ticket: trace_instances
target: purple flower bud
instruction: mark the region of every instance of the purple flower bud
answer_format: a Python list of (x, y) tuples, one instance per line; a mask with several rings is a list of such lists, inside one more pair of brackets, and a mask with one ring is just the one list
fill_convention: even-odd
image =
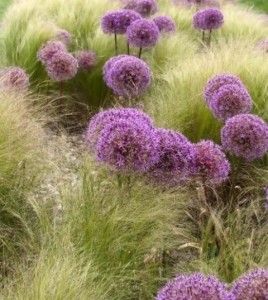
[(37, 54), (38, 61), (40, 61), (44, 64), (46, 64), (47, 61), (52, 58), (55, 53), (60, 52), (67, 52), (67, 50), (66, 45), (59, 41), (49, 41), (41, 47)]
[(56, 39), (60, 41), (66, 45), (67, 47), (72, 41), (72, 36), (67, 30), (61, 29), (56, 32)]
[(176, 31), (176, 25), (174, 21), (169, 17), (163, 16), (158, 16), (153, 19), (153, 21), (157, 26), (161, 34), (162, 33), (172, 33)]
[(158, 9), (158, 6), (156, 0), (139, 0), (135, 8), (135, 9), (140, 15), (144, 17), (148, 17), (156, 13)]
[(0, 88), (5, 89), (26, 90), (29, 86), (29, 78), (27, 74), (22, 68), (16, 67), (9, 67), (0, 71), (0, 80), (1, 78), (0, 84)]
[(212, 276), (207, 276), (200, 273), (196, 273), (191, 275), (180, 275), (175, 278), (168, 283), (167, 283), (165, 287), (160, 290), (155, 300), (213, 300), (211, 299), (220, 300), (235, 300), (234, 296), (227, 290), (227, 285), (219, 281), (216, 277)]
[(234, 295), (235, 296), (235, 300), (251, 300), (255, 299), (264, 300), (268, 300), (268, 269), (255, 269), (246, 274), (245, 274), (240, 277), (234, 282), (233, 287), (231, 291)]
[(75, 56), (76, 56), (78, 63), (79, 70), (80, 69), (85, 71), (89, 71), (96, 65), (97, 61), (97, 57), (96, 53), (90, 50), (85, 51), (85, 50), (83, 51), (78, 51)]
[(142, 20), (137, 20), (135, 21), (128, 27), (127, 32), (127, 39), (130, 45), (132, 45), (141, 48), (147, 47), (151, 47), (155, 46), (158, 40), (159, 36), (159, 30), (155, 23), (151, 20), (141, 19)]
[(193, 20), (193, 24), (194, 28), (204, 30), (214, 30), (219, 28), (223, 25), (224, 21), (224, 17), (222, 13), (219, 9), (213, 8), (207, 8), (209, 9), (204, 9), (199, 11), (194, 15)]
[(68, 80), (72, 78), (76, 75), (78, 68), (78, 64), (77, 59), (74, 58), (71, 54), (64, 52), (56, 52), (46, 63), (46, 70), (50, 78), (56, 81), (64, 81)]
[(235, 116), (228, 119), (225, 125), (222, 129), (221, 134), (221, 139), (224, 150), (228, 151), (232, 154), (236, 156), (241, 157), (249, 161), (253, 161), (254, 159), (261, 158), (264, 156), (268, 149), (268, 126), (262, 119), (257, 116), (250, 114), (240, 114)]

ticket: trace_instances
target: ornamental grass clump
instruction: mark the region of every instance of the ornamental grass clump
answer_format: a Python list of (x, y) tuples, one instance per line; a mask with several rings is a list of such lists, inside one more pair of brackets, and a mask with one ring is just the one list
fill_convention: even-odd
[(216, 30), (220, 28), (223, 25), (224, 21), (224, 17), (222, 13), (219, 9), (213, 8), (207, 8), (209, 9), (205, 9), (201, 10), (194, 15), (193, 20), (193, 24), (194, 28), (201, 30), (202, 30), (202, 41), (206, 40), (205, 39), (205, 32), (207, 31), (209, 32), (208, 41), (208, 45), (210, 45), (211, 41), (212, 30)]
[(229, 152), (234, 155), (245, 159), (247, 161), (252, 161), (256, 159), (262, 158), (266, 153), (268, 149), (268, 127), (264, 120), (259, 117), (255, 115), (249, 114), (240, 114), (228, 119), (225, 124), (221, 131), (221, 140), (224, 150)]
[(76, 58), (78, 62), (78, 66), (80, 70), (87, 71), (87, 72), (92, 70), (92, 69), (97, 63), (97, 56), (95, 52), (90, 50), (84, 50), (82, 51), (78, 51), (75, 55)]
[(268, 269), (254, 269), (248, 273), (243, 275), (237, 279), (234, 283), (231, 291), (234, 295), (235, 296), (235, 300), (254, 300), (252, 299), (261, 300), (268, 300)]
[(127, 40), (130, 45), (140, 48), (139, 52), (138, 57), (141, 58), (142, 50), (144, 48), (152, 47), (155, 46), (159, 38), (159, 30), (157, 26), (153, 21), (144, 19), (140, 19), (133, 22), (128, 28), (126, 33), (127, 35)]
[(147, 175), (149, 179), (154, 181), (158, 184), (173, 186), (179, 185), (185, 181), (189, 179), (189, 175), (191, 174), (195, 159), (195, 149), (192, 143), (184, 136), (180, 133), (175, 131), (160, 128), (155, 130), (155, 134), (159, 142), (158, 148), (159, 158), (157, 161), (149, 171)]
[(171, 17), (163, 16), (158, 16), (154, 18), (153, 21), (157, 26), (159, 30), (160, 33), (163, 34), (168, 33), (172, 33), (176, 32), (176, 24), (173, 19), (169, 18)]
[(158, 161), (159, 155), (157, 145), (158, 147), (158, 141), (154, 132), (141, 122), (139, 124), (126, 120), (121, 119), (113, 123), (104, 127), (99, 136), (97, 147), (97, 160), (102, 163), (106, 164), (116, 171), (119, 171), (124, 173), (143, 172), (147, 171), (153, 165)]
[(108, 63), (104, 69), (104, 79), (107, 85), (112, 89), (115, 94), (124, 98), (135, 98), (142, 94), (146, 90), (149, 85), (151, 81), (151, 72), (149, 66), (145, 62), (138, 58), (131, 56), (125, 56)]
[(220, 300), (235, 300), (234, 296), (227, 290), (227, 285), (221, 282), (214, 276), (207, 276), (201, 273), (197, 273), (190, 275), (179, 275), (172, 280), (163, 287), (158, 293), (155, 299), (158, 300), (213, 300), (211, 299)]
[(30, 83), (28, 74), (21, 68), (17, 67), (8, 67), (8, 68), (1, 70), (0, 71), (0, 88), (3, 89), (9, 89), (19, 91), (24, 91), (28, 89)]
[(125, 120), (131, 122), (135, 124), (143, 124), (146, 128), (153, 129), (153, 122), (151, 118), (141, 110), (130, 108), (122, 108), (120, 109), (110, 109), (100, 112), (93, 117), (90, 121), (87, 128), (86, 132), (85, 141), (88, 149), (94, 156), (96, 153), (96, 149), (99, 136), (101, 132), (106, 126), (119, 120)]
[(138, 0), (138, 1), (134, 9), (142, 16), (144, 17), (148, 17), (154, 14), (158, 11), (158, 5), (156, 0)]
[(195, 145), (196, 157), (195, 174), (201, 179), (202, 183), (216, 185), (218, 185), (227, 180), (230, 172), (230, 164), (226, 156), (223, 152), (220, 146), (211, 141), (207, 140), (203, 140)]
[(59, 41), (49, 41), (43, 45), (39, 50), (37, 54), (37, 59), (45, 65), (49, 59), (50, 60), (56, 53), (61, 52), (67, 52), (67, 50), (66, 46), (63, 42)]

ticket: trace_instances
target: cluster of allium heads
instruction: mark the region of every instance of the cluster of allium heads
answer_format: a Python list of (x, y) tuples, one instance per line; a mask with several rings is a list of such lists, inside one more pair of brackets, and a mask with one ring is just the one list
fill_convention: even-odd
[(199, 11), (194, 15), (193, 20), (193, 24), (194, 28), (204, 30), (209, 30), (209, 31), (218, 29), (219, 28), (223, 25), (224, 21), (224, 17), (222, 13), (219, 9), (213, 8), (207, 8), (209, 9), (204, 9)]
[(157, 26), (153, 21), (144, 19), (134, 21), (128, 28), (127, 31), (127, 39), (129, 44), (140, 48), (151, 47), (155, 46), (158, 40), (159, 36), (159, 30)]
[(78, 51), (75, 56), (78, 62), (78, 65), (79, 69), (86, 71), (89, 71), (96, 65), (97, 61), (97, 56), (95, 52), (90, 50), (84, 50), (82, 51)]
[(200, 273), (196, 273), (191, 275), (180, 275), (175, 278), (168, 283), (158, 293), (155, 300), (219, 300), (235, 300), (234, 296), (227, 290), (226, 284), (220, 282), (216, 277), (212, 276), (207, 276)]
[(192, 143), (190, 143), (188, 139), (180, 133), (172, 130), (162, 129), (156, 129), (155, 134), (159, 142), (158, 148), (159, 158), (158, 160), (149, 171), (147, 175), (152, 179), (158, 183), (168, 185), (177, 185), (187, 179), (192, 171), (194, 165), (195, 157), (195, 149)]
[(158, 5), (156, 0), (138, 0), (137, 4), (135, 8), (135, 12), (136, 11), (141, 15), (144, 17), (148, 17), (156, 13), (158, 9)]
[(252, 161), (255, 159), (262, 158), (268, 150), (268, 127), (264, 120), (257, 116), (250, 114), (240, 114), (230, 118), (226, 121), (225, 125), (222, 129), (221, 134), (221, 140), (224, 150), (227, 151), (236, 156), (241, 157), (248, 161)]
[(243, 275), (236, 280), (231, 291), (234, 295), (235, 296), (235, 300), (268, 300), (268, 269), (255, 269), (246, 274)]
[(93, 117), (90, 121), (87, 128), (85, 141), (89, 150), (94, 154), (96, 154), (96, 149), (99, 136), (101, 132), (106, 126), (116, 122), (119, 120), (125, 120), (137, 125), (141, 124), (145, 127), (149, 129), (153, 129), (153, 123), (151, 118), (146, 114), (140, 110), (131, 108), (122, 108), (120, 109), (110, 109), (100, 112)]
[(27, 89), (29, 86), (29, 78), (27, 74), (22, 68), (16, 67), (9, 67), (0, 71), (0, 80), (1, 80), (0, 84), (0, 88), (7, 89), (11, 89), (18, 90), (22, 91)]
[(196, 157), (196, 162), (195, 171), (196, 175), (200, 177), (204, 181), (210, 183), (214, 185), (218, 185), (227, 179), (230, 171), (230, 164), (228, 160), (220, 147), (211, 141), (203, 140), (195, 145)]
[(146, 90), (150, 83), (151, 79), (151, 74), (150, 69), (146, 63), (140, 59), (132, 56), (124, 56), (119, 59), (115, 59), (107, 63), (104, 67), (104, 79), (107, 85), (112, 89), (114, 93), (125, 98), (134, 98), (138, 96)]
[(57, 81), (64, 81), (68, 80), (72, 78), (76, 75), (78, 68), (78, 64), (77, 59), (76, 59), (70, 54), (66, 52), (60, 51), (56, 53), (46, 62), (46, 69), (49, 77), (54, 80)]
[(67, 46), (71, 44), (72, 40), (72, 36), (67, 30), (61, 29), (56, 32), (56, 39), (60, 41), (66, 45)]
[(174, 21), (170, 17), (164, 16), (158, 16), (154, 18), (153, 21), (157, 26), (159, 30), (160, 33), (172, 33), (176, 31), (176, 25)]
[(67, 49), (65, 44), (60, 41), (49, 41), (43, 45), (40, 49), (37, 54), (37, 58), (39, 62), (40, 61), (44, 64), (46, 64), (48, 60), (49, 60), (58, 52), (67, 52)]
[(157, 149), (158, 142), (152, 130), (145, 126), (140, 122), (139, 124), (126, 120), (119, 119), (118, 121), (104, 127), (99, 136), (97, 147), (97, 157), (98, 161), (107, 164), (115, 170), (128, 173), (135, 172), (143, 172), (149, 169), (158, 159), (159, 155)]

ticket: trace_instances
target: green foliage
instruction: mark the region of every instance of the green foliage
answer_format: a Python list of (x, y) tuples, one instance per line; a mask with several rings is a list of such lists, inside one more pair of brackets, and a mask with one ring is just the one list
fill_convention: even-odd
[(241, 3), (243, 3), (247, 4), (251, 6), (255, 9), (260, 10), (258, 11), (263, 11), (268, 12), (268, 4), (266, 0), (241, 0)]

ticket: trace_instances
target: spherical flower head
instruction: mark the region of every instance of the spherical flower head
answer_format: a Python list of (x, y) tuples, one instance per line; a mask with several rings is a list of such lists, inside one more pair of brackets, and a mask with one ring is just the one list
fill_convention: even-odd
[(155, 46), (159, 38), (159, 30), (157, 26), (153, 21), (144, 19), (134, 21), (128, 28), (127, 31), (127, 39), (130, 45), (131, 45), (142, 48), (147, 47), (151, 47)]
[(111, 68), (107, 77), (108, 81), (105, 83), (112, 89), (114, 93), (125, 98), (130, 98), (137, 97), (145, 91), (149, 85), (151, 80), (151, 74), (149, 66), (145, 62), (138, 58), (131, 56), (127, 56), (129, 57), (124, 57), (114, 62), (113, 67)]
[(96, 153), (96, 148), (100, 133), (104, 128), (104, 127), (120, 120), (125, 120), (130, 122), (134, 124), (141, 125), (149, 129), (153, 129), (153, 122), (151, 118), (141, 110), (130, 108), (123, 108), (119, 109), (110, 109), (100, 112), (93, 117), (90, 121), (87, 128), (86, 133), (85, 141), (89, 150), (94, 154)]
[(227, 286), (219, 281), (216, 277), (212, 276), (207, 276), (203, 274), (199, 273), (195, 273), (191, 275), (180, 275), (175, 278), (169, 282), (166, 286), (159, 291), (157, 295), (156, 300), (235, 300), (234, 296), (227, 290)]
[(203, 140), (195, 145), (196, 155), (196, 160), (195, 171), (197, 175), (201, 177), (203, 181), (210, 183), (213, 185), (219, 185), (227, 179), (230, 172), (230, 164), (224, 153), (222, 152), (221, 147), (211, 141), (207, 140)]
[(111, 34), (125, 34), (130, 24), (136, 20), (141, 19), (141, 15), (136, 12), (132, 10), (128, 9), (122, 9), (124, 10), (112, 11), (114, 12), (109, 12), (103, 16), (101, 23), (101, 26), (104, 33)]
[(67, 52), (67, 49), (65, 44), (59, 41), (49, 41), (43, 45), (40, 49), (37, 54), (38, 61), (40, 61), (44, 64), (53, 57), (55, 53), (60, 52)]
[(78, 62), (78, 65), (79, 69), (86, 71), (89, 71), (96, 65), (97, 61), (97, 56), (95, 52), (90, 50), (85, 50), (83, 51), (78, 51), (75, 56)]
[(158, 9), (157, 1), (155, 0), (139, 0), (135, 8), (135, 9), (138, 13), (144, 17), (148, 17), (156, 13)]
[(76, 75), (78, 68), (78, 64), (77, 59), (74, 58), (71, 54), (64, 52), (58, 52), (53, 55), (53, 57), (46, 62), (46, 70), (50, 78), (56, 81), (64, 81), (68, 80), (72, 78)]
[(204, 97), (208, 105), (210, 106), (210, 102), (214, 99), (214, 96), (222, 86), (229, 84), (235, 85), (234, 84), (243, 86), (243, 84), (241, 80), (237, 77), (233, 75), (229, 74), (219, 74), (210, 78), (206, 84), (204, 91)]
[(255, 299), (264, 300), (268, 300), (268, 269), (254, 269), (248, 273), (243, 275), (236, 280), (231, 291), (234, 295), (236, 300), (251, 300)]
[(169, 17), (163, 16), (158, 16), (154, 18), (153, 21), (157, 26), (161, 34), (162, 33), (174, 33), (176, 30), (176, 25), (174, 21)]
[(97, 145), (97, 157), (98, 161), (107, 164), (114, 169), (118, 171), (127, 173), (147, 171), (158, 159), (158, 155), (157, 148), (158, 142), (152, 130), (145, 127), (141, 124), (136, 124), (122, 119), (112, 123), (109, 125), (104, 127), (100, 134)]
[(216, 94), (211, 102), (209, 106), (212, 111), (214, 116), (219, 119), (224, 121), (233, 116), (238, 114), (245, 113), (249, 113), (252, 108), (252, 100), (248, 92), (243, 86), (235, 84), (229, 84), (221, 87)]
[(67, 46), (71, 44), (72, 40), (72, 36), (67, 30), (61, 29), (56, 32), (56, 39), (60, 41), (66, 45)]
[(119, 55), (117, 56), (112, 57), (108, 60), (107, 60), (103, 67), (103, 76), (104, 80), (106, 83), (110, 81), (110, 71), (112, 68), (115, 62), (120, 60), (121, 58), (126, 57), (130, 57), (127, 55)]
[(136, 7), (138, 3), (138, 0), (123, 0), (121, 1), (124, 9), (128, 9), (135, 10)]
[(204, 30), (215, 30), (219, 28), (223, 25), (224, 21), (224, 17), (222, 13), (219, 9), (213, 8), (207, 8), (209, 9), (204, 9), (199, 11), (194, 15), (193, 20), (193, 24), (194, 28)]
[(194, 164), (195, 158), (195, 149), (192, 143), (190, 143), (188, 139), (180, 133), (172, 130), (160, 129), (156, 129), (155, 134), (159, 142), (158, 148), (159, 158), (158, 160), (149, 171), (147, 175), (149, 178), (154, 180), (158, 183), (165, 185), (177, 185), (188, 179), (191, 169)]
[(25, 71), (21, 68), (17, 67), (8, 67), (0, 72), (0, 77), (1, 81), (0, 88), (7, 89), (22, 90), (26, 90), (29, 86), (29, 77)]
[(257, 45), (258, 49), (260, 49), (260, 50), (268, 53), (268, 38), (264, 39), (261, 39), (263, 40), (259, 41)]
[(252, 161), (255, 159), (262, 158), (268, 150), (268, 127), (266, 123), (260, 117), (250, 114), (240, 114), (235, 116), (228, 119), (225, 124), (221, 131), (221, 139), (224, 151), (228, 151), (235, 156), (241, 157), (248, 161)]

